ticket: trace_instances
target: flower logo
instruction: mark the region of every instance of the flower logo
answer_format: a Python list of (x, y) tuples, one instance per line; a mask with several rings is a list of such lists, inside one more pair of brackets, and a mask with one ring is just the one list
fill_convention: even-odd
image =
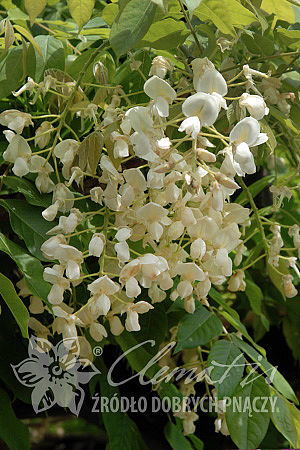
[(70, 411), (78, 416), (83, 403), (85, 394), (80, 384), (87, 384), (93, 376), (100, 374), (99, 370), (88, 360), (83, 358), (79, 358), (79, 353), (80, 349), (78, 339), (74, 338), (63, 339), (54, 347), (48, 340), (41, 338), (31, 337), (29, 341), (28, 350), (29, 357), (16, 365), (11, 365), (18, 381), (27, 387), (33, 388), (31, 396), (33, 409), (38, 413), (49, 409), (56, 404), (62, 407), (68, 407)]

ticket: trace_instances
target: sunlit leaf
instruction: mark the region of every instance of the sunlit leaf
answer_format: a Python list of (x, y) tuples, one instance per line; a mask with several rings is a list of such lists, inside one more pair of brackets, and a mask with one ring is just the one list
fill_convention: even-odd
[(77, 24), (80, 31), (85, 24), (87, 23), (90, 18), (92, 14), (95, 3), (95, 0), (67, 0), (67, 4), (71, 15), (74, 20)]

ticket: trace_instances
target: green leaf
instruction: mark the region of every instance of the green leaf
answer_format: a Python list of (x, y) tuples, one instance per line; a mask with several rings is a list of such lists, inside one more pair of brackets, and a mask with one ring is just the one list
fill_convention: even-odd
[(99, 131), (94, 131), (85, 138), (80, 144), (78, 152), (79, 156), (79, 166), (82, 170), (87, 172), (91, 174), (95, 174), (98, 166), (103, 147), (104, 141), (103, 135)]
[(8, 54), (0, 63), (0, 99), (5, 97), (18, 88), (23, 77), (23, 50), (22, 46), (18, 46), (11, 49)]
[(14, 192), (19, 192), (23, 194), (28, 202), (29, 203), (36, 206), (41, 206), (47, 208), (51, 203), (52, 194), (41, 194), (35, 187), (32, 182), (29, 181), (24, 178), (13, 176), (7, 176), (3, 178), (3, 184)]
[(102, 19), (110, 26), (112, 25), (118, 13), (118, 5), (115, 3), (109, 3), (111, 4), (107, 4), (104, 8), (101, 15)]
[(265, 55), (269, 56), (273, 54), (274, 50), (274, 42), (270, 39), (265, 37), (258, 34), (254, 34), (253, 36), (249, 36), (248, 34), (243, 34), (242, 39), (250, 53), (258, 55)]
[(186, 314), (180, 322), (177, 335), (178, 343), (175, 350), (177, 352), (183, 349), (187, 349), (194, 348), (200, 345), (204, 345), (211, 341), (222, 333), (222, 323), (216, 316), (201, 305), (199, 305), (193, 314)]
[(271, 419), (275, 426), (290, 443), (295, 449), (297, 446), (297, 431), (292, 416), (291, 411), (289, 407), (289, 404), (286, 399), (279, 395), (271, 388), (271, 394), (272, 398), (276, 399), (275, 409), (271, 411)]
[(164, 429), (164, 433), (167, 440), (173, 450), (192, 450), (192, 448), (189, 442), (184, 436), (182, 432), (176, 425), (171, 422), (168, 422), (168, 423)]
[(42, 56), (37, 52), (31, 44), (29, 47), (27, 57), (27, 67), (28, 75), (32, 77), (36, 82), (40, 81), (43, 75), (45, 70), (50, 69), (56, 69), (65, 70), (65, 56), (63, 42), (50, 35), (41, 35), (34, 38), (42, 53)]
[(260, 121), (261, 131), (265, 133), (266, 133), (268, 137), (268, 142), (267, 140), (266, 144), (270, 149), (272, 153), (273, 153), (277, 145), (277, 141), (273, 132), (271, 128), (265, 119), (263, 119)]
[(279, 20), (283, 20), (292, 23), (294, 23), (295, 19), (295, 14), (292, 5), (286, 0), (262, 0), (262, 2), (260, 8), (269, 14), (274, 14), (277, 18)]
[[(234, 345), (231, 341), (225, 340), (220, 340), (213, 344), (208, 357), (207, 366), (210, 369), (209, 374), (218, 394), (218, 398), (229, 397), (233, 395), (233, 393), (242, 377), (245, 365), (245, 359), (239, 348)], [(216, 365), (212, 362), (218, 363)], [(232, 368), (228, 368), (232, 365)]]
[(193, 435), (188, 435), (188, 439), (192, 442), (194, 450), (203, 450), (204, 448), (204, 444), (197, 436)]
[(110, 40), (112, 47), (118, 56), (122, 55), (132, 48), (141, 40), (148, 30), (152, 22), (157, 6), (150, 0), (131, 0), (126, 3), (117, 16), (112, 26), (110, 36)]
[(33, 24), (37, 16), (43, 11), (47, 4), (47, 0), (25, 0), (24, 5), (30, 19), (31, 25)]
[(16, 30), (26, 38), (34, 47), (37, 52), (42, 56), (42, 53), (40, 48), (37, 43), (34, 39), (30, 32), (24, 28), (18, 25), (14, 25), (15, 30)]
[(298, 50), (300, 47), (300, 30), (288, 30), (284, 28), (278, 27), (275, 32), (278, 37), (280, 42), (284, 45), (294, 50)]
[(299, 448), (300, 446), (300, 412), (293, 404), (289, 403), (288, 402), (288, 406), (291, 413), (292, 417), (297, 433), (297, 442), (296, 447)]
[(43, 209), (36, 207), (34, 208), (26, 203), (25, 201), (17, 199), (8, 199), (4, 200), (0, 199), (0, 204), (9, 212), (11, 225), (15, 233), (22, 239), (24, 239), (26, 245), (29, 251), (40, 260), (45, 260), (45, 259), (40, 249), (43, 242), (49, 237), (45, 234), (54, 226), (53, 222), (49, 223), (41, 215)]
[(88, 22), (91, 17), (95, 3), (95, 0), (67, 0), (67, 4), (71, 15), (74, 20), (77, 24), (79, 29), (78, 31), (80, 32), (83, 26)]
[(262, 377), (256, 378), (257, 374), (253, 376), (248, 378), (244, 386), (239, 385), (235, 390), (232, 398), (237, 400), (241, 399), (242, 406), (241, 411), (231, 403), (232, 404), (226, 407), (226, 421), (230, 434), (230, 436), (234, 443), (241, 449), (251, 448), (256, 449), (263, 439), (267, 431), (270, 419), (270, 412), (259, 412), (251, 411), (251, 415), (246, 407), (248, 400), (252, 408), (253, 401), (255, 400), (256, 409), (261, 410), (264, 404), (262, 397), (269, 397), (269, 388), (265, 381)]
[(188, 9), (190, 18), (192, 18), (193, 14), (196, 9), (200, 4), (202, 0), (183, 0), (183, 2), (187, 8)]
[(289, 272), (286, 263), (281, 259), (280, 258), (278, 266), (276, 271), (275, 269), (271, 264), (267, 263), (267, 272), (271, 280), (271, 281), (278, 290), (282, 295), (284, 300), (286, 300), (286, 298), (282, 281), (282, 277), (283, 276), (278, 273), (278, 269), (281, 273), (288, 274)]
[(233, 317), (238, 320), (240, 320), (239, 314), (234, 309), (229, 306), (223, 298), (221, 294), (214, 288), (211, 288), (209, 292), (209, 296), (214, 300), (226, 311)]
[(23, 273), (28, 287), (34, 295), (42, 299), (47, 303), (48, 303), (47, 297), (50, 290), (50, 287), (48, 283), (44, 281), (43, 276), (43, 267), (38, 259), (30, 255), (21, 247), (15, 243), (11, 241), (5, 236), (0, 232), (0, 251), (2, 251), (9, 255), (16, 263)]
[(287, 343), (291, 350), (292, 350), (293, 356), (296, 360), (300, 361), (300, 347), (298, 343), (300, 342), (300, 324), (299, 320), (297, 324), (292, 323), (290, 318), (288, 317), (284, 317), (283, 320), (283, 332)]
[(264, 349), (255, 342), (249, 334), (246, 328), (240, 320), (232, 316), (226, 311), (219, 311), (220, 314), (238, 331), (258, 350), (261, 354), (265, 356), (266, 353)]
[(0, 387), (0, 436), (7, 445), (10, 450), (30, 450), (30, 440), (29, 431), (27, 427), (17, 418), (12, 408), (10, 399), (7, 393)]
[[(272, 183), (275, 177), (273, 175), (269, 175), (267, 176), (262, 178), (248, 186), (248, 188), (253, 197), (254, 198), (269, 185)], [(243, 191), (237, 198), (235, 201), (240, 204), (243, 205), (248, 203), (249, 202), (248, 197), (245, 191)]]
[(185, 25), (182, 21), (178, 21), (172, 18), (166, 18), (166, 19), (153, 23), (150, 27), (143, 39), (139, 42), (138, 47), (146, 47), (148, 46), (152, 48), (157, 49), (167, 50), (172, 48), (176, 48), (184, 43), (189, 34), (189, 32)]
[(269, 110), (270, 108), (270, 114), (281, 123), (292, 131), (297, 135), (299, 135), (299, 131), (297, 127), (293, 121), (288, 117), (286, 117), (286, 115), (276, 108), (274, 106), (270, 105)]
[(298, 404), (298, 400), (293, 390), (289, 384), (277, 369), (273, 366), (264, 358), (253, 348), (249, 345), (234, 335), (232, 335), (232, 339), (234, 343), (254, 361), (259, 365), (259, 366), (271, 380), (275, 388), (288, 399)]
[(200, 5), (195, 11), (194, 14), (202, 20), (211, 20), (221, 32), (235, 36), (235, 32), (234, 27), (241, 28), (248, 26), (257, 20), (256, 16), (250, 11), (244, 7), (236, 0), (203, 0)]
[(249, 300), (252, 310), (258, 315), (262, 314), (261, 313), (261, 305), (263, 298), (263, 294), (259, 286), (251, 280), (247, 278), (245, 292)]
[(28, 339), (28, 330), (29, 314), (27, 309), (20, 298), (17, 294), (13, 285), (11, 281), (6, 277), (0, 273), (0, 294), (10, 310), (19, 326), (23, 336)]
[[(135, 346), (139, 346), (134, 350), (129, 352), (126, 356), (130, 365), (136, 372), (140, 372), (158, 352), (158, 348), (165, 338), (168, 328), (168, 323), (166, 314), (161, 310), (155, 308), (143, 316), (140, 316), (141, 331), (133, 333), (125, 331), (119, 336), (115, 338), (117, 342), (124, 352), (131, 349)], [(154, 375), (159, 369), (159, 366), (155, 363), (147, 370), (146, 375), (150, 377)], [(153, 329), (157, 330), (153, 336)], [(144, 344), (146, 341), (151, 341)]]

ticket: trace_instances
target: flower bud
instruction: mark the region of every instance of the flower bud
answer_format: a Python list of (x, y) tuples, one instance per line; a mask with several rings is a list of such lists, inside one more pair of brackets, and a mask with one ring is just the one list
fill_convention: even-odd
[(96, 203), (102, 204), (103, 194), (103, 189), (99, 186), (97, 187), (95, 187), (90, 190), (91, 200)]
[(199, 159), (209, 163), (212, 163), (216, 162), (216, 158), (215, 154), (212, 153), (205, 149), (201, 148), (197, 148), (196, 151), (196, 155), (198, 158)]
[(161, 78), (165, 78), (166, 75), (168, 70), (172, 72), (172, 65), (169, 59), (165, 58), (162, 56), (158, 56), (153, 59), (151, 68), (148, 76), (155, 75)]
[(93, 67), (93, 74), (96, 80), (99, 84), (107, 84), (108, 82), (108, 71), (104, 64), (100, 61), (99, 61), (95, 63)]
[(291, 298), (297, 295), (298, 291), (297, 290), (293, 284), (293, 277), (289, 274), (282, 276), (282, 281), (285, 295), (287, 296), (285, 297)]
[(95, 233), (92, 238), (89, 244), (89, 255), (92, 256), (100, 257), (102, 253), (104, 246), (105, 242), (105, 238), (103, 234), (101, 233)]
[(236, 182), (228, 177), (222, 173), (221, 172), (217, 172), (215, 175), (216, 180), (225, 187), (229, 189), (239, 189), (240, 187)]
[(114, 316), (111, 318), (109, 318), (109, 321), (111, 333), (115, 336), (117, 336), (121, 334), (123, 332), (124, 328), (118, 316)]
[(240, 291), (245, 291), (246, 284), (244, 280), (245, 278), (245, 274), (243, 270), (237, 270), (235, 274), (232, 275), (228, 283), (228, 289), (233, 292)]
[(191, 296), (184, 299), (184, 308), (188, 313), (193, 314), (195, 310), (195, 301), (193, 296), (191, 294)]

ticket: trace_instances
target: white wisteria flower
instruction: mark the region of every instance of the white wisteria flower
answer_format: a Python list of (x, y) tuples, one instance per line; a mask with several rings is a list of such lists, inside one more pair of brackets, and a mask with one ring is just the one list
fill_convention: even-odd
[(266, 104), (264, 100), (261, 96), (257, 95), (251, 95), (247, 93), (243, 93), (240, 99), (239, 100), (239, 105), (242, 107), (246, 107), (249, 112), (251, 116), (257, 120), (261, 120), (265, 115), (269, 114), (269, 109), (266, 105)]
[(26, 140), (20, 135), (16, 134), (11, 139), (7, 148), (3, 154), (3, 158), (7, 161), (14, 164), (12, 170), (16, 176), (22, 177), (30, 172), (30, 166), (31, 150)]
[(50, 174), (54, 171), (51, 165), (46, 160), (46, 159), (39, 155), (33, 155), (30, 160), (30, 165), (29, 165), (31, 173), (37, 173), (37, 178), (36, 176), (35, 182), (37, 189), (42, 193), (48, 193), (52, 192), (54, 186), (54, 182), (50, 179)]
[(123, 308), (122, 312), (126, 312), (127, 315), (125, 323), (126, 330), (130, 332), (135, 331), (140, 331), (141, 328), (139, 322), (139, 314), (143, 314), (148, 312), (149, 310), (154, 308), (151, 304), (145, 301), (139, 301), (141, 302), (134, 303), (130, 303)]
[(91, 293), (93, 297), (93, 301), (91, 305), (91, 311), (95, 316), (96, 319), (100, 315), (106, 315), (111, 307), (111, 302), (110, 297), (117, 293), (120, 289), (118, 285), (114, 282), (106, 275), (104, 275), (94, 281), (88, 285), (88, 289)]
[(26, 113), (13, 109), (9, 110), (7, 110), (2, 112), (0, 115), (0, 124), (7, 127), (11, 130), (15, 131), (17, 134), (21, 134), (25, 126), (28, 126), (33, 125), (32, 118), (31, 114)]
[(199, 133), (202, 126), (210, 126), (216, 121), (219, 112), (219, 108), (217, 100), (212, 96), (208, 94), (200, 92), (193, 95), (187, 98), (184, 102), (182, 106), (182, 112), (188, 118), (183, 121), (177, 131), (186, 131), (187, 134), (191, 134), (195, 140)]
[(250, 149), (250, 147), (256, 146), (265, 143), (268, 139), (267, 133), (260, 133), (260, 125), (258, 121), (252, 117), (248, 117), (237, 123), (230, 133), (230, 143), (233, 147), (234, 167), (238, 175), (244, 176), (246, 174), (252, 174), (256, 172), (256, 168), (253, 155)]
[(162, 117), (168, 117), (169, 113), (169, 105), (175, 100), (177, 93), (165, 80), (155, 75), (147, 80), (144, 85), (144, 91), (150, 98), (154, 100), (152, 107), (155, 113)]

